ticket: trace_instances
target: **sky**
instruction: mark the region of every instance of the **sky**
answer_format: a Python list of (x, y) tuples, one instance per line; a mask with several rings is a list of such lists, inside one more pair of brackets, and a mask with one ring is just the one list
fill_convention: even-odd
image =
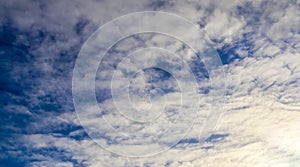
[(183, 167), (196, 166), (262, 166), (298, 167), (300, 163), (300, 52), (300, 2), (296, 0), (279, 1), (265, 0), (248, 1), (228, 0), (223, 1), (193, 0), (152, 1), (140, 0), (113, 1), (105, 0), (70, 1), (4, 0), (0, 2), (0, 132), (0, 166), (29, 167), (71, 167), (150, 166)]

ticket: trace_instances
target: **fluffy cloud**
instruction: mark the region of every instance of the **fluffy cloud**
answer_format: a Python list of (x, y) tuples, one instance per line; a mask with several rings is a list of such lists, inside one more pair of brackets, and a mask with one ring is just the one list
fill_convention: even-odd
[[(3, 117), (1, 128), (5, 134), (1, 133), (1, 163), (23, 166), (295, 166), (300, 163), (299, 141), (300, 137), (299, 119), (300, 101), (299, 90), (300, 64), (298, 51), (300, 47), (299, 24), (299, 3), (295, 1), (283, 2), (262, 1), (248, 2), (233, 1), (229, 2), (205, 1), (171, 1), (145, 2), (125, 1), (118, 3), (111, 1), (96, 1), (50, 2), (29, 1), (25, 2), (7, 1), (0, 4), (1, 40), (1, 68), (3, 72), (1, 102), (1, 117)], [(222, 58), (226, 75), (226, 95), (227, 103), (223, 105), (223, 96), (217, 97), (213, 103), (217, 109), (224, 107), (224, 112), (211, 136), (205, 141), (199, 139), (201, 119), (196, 122), (195, 127), (179, 144), (167, 151), (151, 157), (133, 158), (113, 154), (95, 144), (86, 134), (75, 114), (72, 100), (71, 81), (75, 59), (83, 43), (98, 26), (120, 15), (143, 10), (158, 10), (177, 13), (189, 19), (205, 31), (216, 47)], [(107, 59), (102, 63), (106, 73), (99, 73), (97, 77), (102, 82), (95, 88), (99, 90), (98, 99), (108, 110), (113, 111), (109, 93), (104, 89), (109, 83), (110, 72), (115, 70), (115, 62), (127, 51), (138, 47), (159, 45), (168, 50), (173, 50), (186, 55), (195, 72), (202, 64), (193, 64), (193, 53), (187, 49), (182, 49), (181, 43), (171, 42), (168, 38), (158, 35), (142, 35), (126, 39), (124, 45), (118, 45), (112, 53), (116, 59)], [(134, 132), (149, 135), (159, 133), (160, 125), (145, 129), (139, 125), (134, 125), (104, 111), (98, 112), (94, 105), (86, 109), (89, 114), (91, 124), (98, 125), (97, 118), (102, 114), (106, 114), (120, 131)], [(211, 87), (205, 73), (199, 71), (200, 95), (200, 101), (192, 96), (185, 98), (190, 104), (200, 102), (203, 110), (208, 110), (212, 99), (209, 98), (224, 87), (222, 72), (214, 78), (216, 85)], [(115, 140), (123, 144), (135, 142), (152, 143), (148, 136), (142, 140), (136, 141), (122, 138)], [(132, 152), (136, 149), (117, 144), (114, 149), (122, 149)], [(172, 101), (177, 99), (176, 92), (170, 92), (168, 98)], [(116, 133), (102, 129), (108, 137), (116, 137)], [(137, 84), (142, 87), (146, 85), (145, 81), (136, 80)], [(105, 142), (111, 141), (110, 146), (117, 143), (109, 138), (105, 138)], [(120, 72), (130, 71), (136, 69), (122, 68)], [(165, 135), (172, 137), (173, 131), (169, 131)], [(125, 99), (120, 99), (120, 103), (126, 104)], [(170, 142), (166, 137), (163, 144)], [(163, 88), (171, 85), (158, 85)], [(153, 99), (160, 103), (162, 99)], [(142, 58), (135, 61), (144, 61)], [(184, 108), (187, 112), (190, 108)]]

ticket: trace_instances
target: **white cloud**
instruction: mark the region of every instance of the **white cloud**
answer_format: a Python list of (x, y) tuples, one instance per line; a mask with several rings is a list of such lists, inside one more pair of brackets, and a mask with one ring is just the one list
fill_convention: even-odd
[[(281, 2), (276, 4), (276, 10), (270, 5), (260, 6), (265, 4), (257, 1), (251, 3), (256, 10), (249, 17), (258, 17), (254, 14), (262, 16), (255, 25), (248, 24), (247, 15), (237, 14), (235, 8), (246, 4), (236, 1), (231, 3), (225, 2), (212, 2), (205, 1), (188, 3), (176, 2), (160, 6), (163, 10), (176, 12), (190, 19), (194, 22), (204, 24), (203, 28), (211, 38), (221, 40), (218, 47), (227, 44), (231, 44), (243, 38), (242, 33), (252, 33), (251, 38), (247, 39), (254, 44), (252, 57), (245, 57), (245, 50), (236, 53), (243, 55), (241, 60), (224, 66), (227, 76), (227, 102), (225, 106), (226, 112), (222, 114), (222, 119), (213, 133), (229, 135), (216, 142), (196, 143), (183, 143), (163, 153), (147, 158), (130, 158), (113, 154), (101, 148), (88, 138), (77, 140), (71, 138), (82, 132), (77, 130), (65, 136), (50, 134), (30, 134), (22, 136), (19, 142), (23, 144), (28, 150), (54, 148), (60, 149), (55, 153), (58, 154), (62, 150), (74, 160), (81, 163), (85, 166), (130, 166), (137, 165), (141, 166), (148, 163), (153, 166), (203, 166), (295, 166), (300, 163), (299, 156), (300, 122), (299, 85), (300, 72), (299, 49), (299, 6), (285, 4)], [(77, 46), (94, 31), (97, 26), (117, 16), (134, 11), (149, 9), (148, 3), (123, 2), (119, 4), (110, 1), (85, 3), (77, 1), (72, 3), (64, 2), (44, 4), (32, 3), (16, 5), (15, 10), (11, 10), (5, 15), (11, 15), (16, 26), (25, 31), (37, 27), (55, 34), (57, 41), (45, 40), (33, 53), (43, 55), (55, 55), (62, 50), (69, 50), (71, 46)], [(154, 134), (166, 135), (160, 139), (165, 143), (172, 142), (174, 137), (185, 129), (175, 128), (163, 133), (160, 131), (165, 124), (171, 122), (165, 120), (154, 126), (143, 127), (138, 124), (133, 124), (112, 112), (116, 110), (113, 106), (111, 100), (103, 101), (104, 108), (110, 111), (106, 116), (115, 127), (120, 126), (119, 132), (127, 132), (135, 137), (139, 135), (146, 138), (142, 140), (126, 138), (116, 138), (120, 145), (115, 145), (113, 149), (120, 149), (132, 153), (138, 149), (129, 146), (133, 144), (148, 145), (153, 141), (148, 137)], [(40, 56), (35, 64), (48, 74), (38, 82), (45, 87), (45, 91), (37, 90), (32, 99), (32, 105), (39, 105), (38, 96), (57, 91), (65, 91), (69, 84), (64, 84), (64, 77), (49, 79), (55, 76), (51, 74), (57, 67), (45, 61), (49, 58), (54, 61), (56, 56)], [(79, 122), (74, 121), (73, 112), (58, 114), (45, 114), (38, 116), (40, 120), (29, 124), (27, 128), (33, 131), (40, 128), (54, 127), (62, 124), (79, 125)], [(20, 155), (20, 157), (29, 160), (36, 159), (28, 166), (73, 166), (71, 162), (61, 162), (62, 160), (53, 156), (36, 152), (31, 155)], [(218, 75), (214, 89), (206, 95), (202, 95), (199, 101), (193, 96), (187, 96), (185, 100), (191, 104), (200, 102), (204, 112), (209, 109), (212, 95), (223, 87), (222, 76)], [(175, 42), (168, 43), (166, 38), (158, 36), (145, 37), (145, 46), (160, 45), (169, 50), (176, 50), (180, 53), (192, 53), (187, 50), (181, 50), (182, 45)], [(95, 127), (100, 126), (103, 133), (110, 137), (118, 137), (115, 132), (107, 130), (97, 119), (104, 111), (99, 111), (96, 106), (89, 106), (86, 110), (90, 118), (88, 123)], [(82, 18), (87, 18), (91, 23), (84, 29), (83, 38), (77, 37), (74, 26)], [(198, 138), (202, 120), (198, 119), (194, 128), (184, 139)], [(116, 48), (121, 51), (131, 48), (129, 44), (139, 45), (141, 41), (129, 39), (125, 45)], [(18, 107), (18, 112), (29, 114), (27, 109), (22, 106), (9, 106), (11, 110)], [(181, 110), (187, 118), (193, 118), (189, 111), (189, 105)], [(115, 69), (111, 68), (102, 74), (107, 87), (109, 78), (104, 78)], [(213, 103), (217, 109), (223, 106), (222, 96)], [(185, 126), (191, 120), (181, 116), (179, 126)], [(167, 98), (172, 101), (178, 99), (178, 94), (170, 93)], [(126, 70), (130, 71), (136, 69), (131, 67), (120, 70), (120, 76)], [(128, 105), (126, 99), (118, 99), (123, 106)], [(154, 150), (161, 146), (153, 143), (149, 148)], [(205, 87), (210, 84), (205, 80), (199, 85)], [(151, 63), (140, 57), (137, 62)], [(3, 7), (9, 7), (15, 5), (10, 1)], [(175, 113), (170, 112), (165, 118), (171, 118)], [(117, 59), (107, 60), (107, 67), (111, 65), (109, 61), (116, 61)], [(190, 86), (191, 82), (185, 81), (184, 86)], [(187, 73), (178, 71), (181, 77)], [(140, 153), (144, 153), (144, 147), (140, 147)], [(29, 42), (24, 39), (19, 38), (20, 42)], [(145, 86), (145, 82), (139, 82), (140, 86)], [(58, 99), (61, 103), (64, 99)], [(72, 75), (68, 73), (68, 78)], [(71, 110), (67, 107), (63, 109)], [(262, 11), (261, 7), (266, 8)], [(161, 101), (158, 97), (157, 102)], [(186, 59), (190, 60), (191, 56)]]

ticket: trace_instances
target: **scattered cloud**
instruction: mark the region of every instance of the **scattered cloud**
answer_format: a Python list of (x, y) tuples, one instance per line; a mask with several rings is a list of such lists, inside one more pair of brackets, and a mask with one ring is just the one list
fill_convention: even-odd
[[(1, 125), (0, 164), (18, 166), (228, 166), (297, 166), (300, 162), (300, 130), (299, 126), (300, 116), (299, 89), (300, 75), (299, 46), (300, 38), (300, 24), (299, 1), (282, 1), (278, 2), (268, 1), (186, 1), (159, 1), (155, 2), (139, 1), (123, 1), (119, 3), (112, 1), (50, 1), (44, 2), (27, 0), (23, 2), (11, 1), (0, 2), (0, 40), (1, 98), (0, 107)], [(113, 46), (99, 68), (96, 79), (100, 83), (95, 86), (97, 99), (104, 109), (100, 110), (95, 106), (89, 106), (86, 110), (89, 123), (95, 127), (100, 126), (104, 144), (116, 150), (121, 148), (124, 153), (134, 153), (137, 149), (129, 146), (130, 144), (151, 145), (150, 150), (163, 146), (168, 147), (175, 137), (186, 129), (179, 127), (189, 125), (195, 114), (190, 112), (190, 106), (183, 106), (179, 121), (178, 128), (159, 130), (167, 124), (172, 127), (172, 118), (176, 119), (176, 105), (172, 104), (164, 118), (170, 118), (148, 128), (123, 119), (112, 106), (111, 94), (107, 87), (114, 71), (121, 76), (137, 69), (132, 63), (149, 65), (163, 61), (176, 64), (179, 60), (166, 55), (164, 60), (154, 56), (151, 61), (146, 62), (145, 57), (137, 57), (118, 67), (116, 63), (130, 51), (139, 48), (162, 46), (167, 50), (180, 54), (196, 74), (200, 98), (186, 95), (184, 100), (189, 104), (200, 104), (202, 111), (208, 111), (211, 106), (224, 109), (216, 128), (211, 132), (204, 141), (199, 136), (206, 112), (200, 112), (193, 129), (175, 146), (165, 152), (149, 157), (132, 158), (111, 153), (97, 145), (86, 133), (76, 115), (72, 98), (72, 73), (76, 58), (82, 45), (99, 26), (116, 17), (133, 12), (155, 10), (175, 13), (187, 18), (205, 31), (219, 54), (224, 65), (215, 71), (215, 84), (212, 86), (203, 64), (192, 51), (181, 43), (164, 35), (142, 34), (129, 37), (121, 41), (119, 45)], [(149, 81), (154, 86), (164, 88), (153, 93), (152, 101), (155, 105), (165, 101), (158, 95), (163, 91), (169, 101), (177, 103), (178, 93), (175, 80), (170, 78), (163, 82), (154, 78), (162, 78), (157, 70), (151, 69), (137, 74), (134, 84), (142, 88), (149, 88)], [(106, 117), (119, 132), (126, 132), (133, 136), (119, 138), (116, 132), (108, 130), (97, 118)], [(226, 72), (226, 104), (223, 96), (215, 97), (224, 86), (220, 69)], [(184, 78), (188, 74), (184, 71), (175, 70), (184, 87), (191, 86), (191, 81)], [(157, 145), (151, 138), (154, 134), (162, 141)], [(119, 99), (119, 103), (124, 107), (128, 104), (126, 99)], [(138, 107), (147, 108), (146, 103), (139, 103)], [(116, 83), (124, 82), (117, 77)], [(141, 148), (139, 154), (147, 152)], [(138, 95), (134, 101), (140, 100)], [(123, 84), (116, 84), (117, 88)], [(133, 90), (136, 94), (139, 90)], [(158, 108), (152, 108), (155, 112)]]

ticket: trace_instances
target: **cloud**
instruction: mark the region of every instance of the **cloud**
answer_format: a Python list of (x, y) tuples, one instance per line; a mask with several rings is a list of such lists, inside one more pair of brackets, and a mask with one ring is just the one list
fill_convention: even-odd
[[(16, 161), (25, 166), (172, 166), (296, 166), (299, 162), (299, 140), (300, 136), (299, 121), (300, 100), (299, 91), (300, 66), (299, 57), (299, 4), (295, 1), (281, 2), (263, 1), (247, 2), (233, 1), (229, 2), (205, 1), (172, 1), (146, 2), (125, 1), (118, 3), (111, 1), (65, 2), (50, 2), (28, 1), (24, 2), (8, 1), (0, 4), (1, 40), (1, 86), (1, 115), (2, 119), (1, 130), (1, 160), (0, 164)], [(167, 151), (152, 157), (142, 158), (131, 158), (113, 154), (100, 147), (90, 139), (75, 116), (71, 90), (71, 79), (76, 57), (84, 41), (102, 24), (120, 15), (143, 10), (160, 10), (173, 12), (186, 17), (203, 29), (212, 40), (223, 61), (226, 74), (226, 93), (227, 103), (223, 106), (223, 97), (216, 97), (214, 103), (216, 108), (224, 107), (225, 111), (216, 129), (212, 132), (211, 137), (204, 142), (198, 139), (202, 119), (197, 120), (194, 129), (177, 145)], [(183, 57), (190, 63), (192, 70), (199, 73), (200, 101), (193, 96), (187, 96), (185, 100), (190, 104), (201, 103), (201, 107), (204, 111), (208, 110), (212, 100), (211, 96), (223, 88), (222, 75), (216, 75), (216, 84), (212, 87), (203, 68), (199, 69), (202, 63), (195, 63), (195, 55), (188, 49), (184, 49), (181, 43), (175, 42), (164, 36), (156, 35), (139, 35), (124, 39), (124, 43), (113, 48), (111, 54), (114, 58), (104, 59), (102, 68), (106, 71), (97, 75), (102, 84), (96, 85), (98, 101), (108, 110), (99, 111), (94, 105), (86, 109), (90, 118), (89, 123), (95, 126), (99, 125), (97, 118), (104, 115), (120, 130), (133, 134), (146, 134), (142, 140), (130, 140), (130, 138), (117, 138), (115, 133), (102, 127), (105, 144), (133, 153), (137, 149), (127, 146), (133, 143), (144, 144), (153, 144), (151, 149), (156, 149), (149, 136), (156, 134), (166, 136), (159, 145), (168, 145), (180, 130), (172, 129), (164, 133), (159, 132), (163, 123), (148, 128), (122, 120), (120, 116), (112, 115), (109, 111), (114, 111), (109, 91), (105, 89), (111, 76), (111, 72), (115, 70), (115, 62), (119, 60), (121, 55), (136, 47), (161, 46), (168, 50), (173, 50), (189, 56)], [(178, 94), (172, 90), (166, 94), (171, 101), (176, 101)], [(165, 84), (154, 81), (154, 85), (166, 88), (174, 87), (174, 83)], [(133, 71), (135, 66), (131, 68), (125, 66), (118, 71), (123, 75), (126, 71)], [(187, 118), (192, 118), (188, 106), (182, 109)], [(176, 115), (176, 110), (169, 109), (169, 119)], [(152, 70), (145, 75), (150, 77), (158, 73)], [(140, 87), (146, 86), (146, 82), (137, 80)], [(125, 99), (119, 99), (123, 107), (127, 104)], [(182, 119), (182, 125), (186, 125), (190, 119)], [(190, 82), (183, 80), (184, 86), (189, 86)], [(143, 56), (135, 62), (144, 62)], [(185, 75), (179, 69), (178, 74)], [(155, 102), (161, 102), (158, 97)]]

